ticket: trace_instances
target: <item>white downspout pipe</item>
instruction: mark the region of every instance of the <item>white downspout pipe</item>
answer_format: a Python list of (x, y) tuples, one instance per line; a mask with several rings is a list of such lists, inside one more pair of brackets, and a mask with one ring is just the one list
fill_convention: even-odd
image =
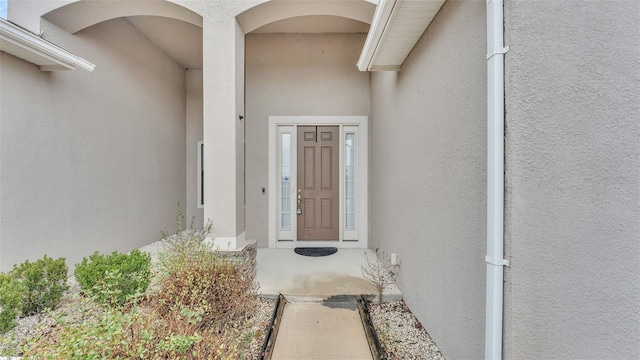
[(488, 134), (487, 163), (487, 253), (485, 260), (487, 264), (486, 283), (486, 316), (485, 339), (485, 359), (500, 360), (502, 356), (503, 290), (503, 280), (504, 266), (508, 266), (508, 261), (503, 258), (504, 242), (503, 236), (504, 204), (504, 54), (508, 51), (508, 47), (504, 48), (503, 0), (487, 0), (487, 91), (487, 130)]

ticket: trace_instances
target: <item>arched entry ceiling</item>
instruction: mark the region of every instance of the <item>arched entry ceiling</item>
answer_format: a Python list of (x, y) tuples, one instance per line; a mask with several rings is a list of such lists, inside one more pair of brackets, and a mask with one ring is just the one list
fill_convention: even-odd
[[(169, 1), (128, 0), (124, 1), (102, 1), (78, 0), (46, 13), (43, 17), (69, 33), (75, 33), (98, 23), (117, 18), (125, 18), (142, 33), (170, 56), (185, 67), (193, 69), (202, 68), (202, 17), (195, 12)], [(260, 32), (318, 33), (337, 32), (359, 33), (367, 32), (378, 0), (269, 0), (240, 14), (237, 18), (245, 33), (253, 31)]]
[(238, 22), (246, 34), (266, 25), (283, 20), (296, 17), (320, 15), (321, 16), (335, 16), (355, 20), (367, 24), (371, 23), (376, 6), (373, 2), (362, 0), (341, 1), (329, 0), (272, 0), (251, 8), (237, 16)]
[[(437, 13), (445, 0), (270, 0), (255, 6), (239, 14), (236, 18), (245, 33), (256, 31), (261, 32), (359, 32), (363, 30), (362, 24), (372, 24), (358, 66), (362, 70), (399, 70), (404, 60)], [(124, 1), (100, 1), (80, 0), (46, 13), (43, 17), (70, 33), (74, 33), (103, 21), (121, 17), (126, 18), (149, 38), (179, 62), (190, 68), (201, 67), (201, 55), (198, 64), (185, 59), (179, 60), (180, 56), (185, 53), (184, 44), (175, 47), (176, 41), (167, 41), (166, 35), (168, 26), (158, 19), (169, 19), (178, 20), (193, 28), (202, 27), (202, 17), (193, 11), (169, 1), (128, 0)], [(200, 39), (201, 34), (200, 30), (200, 37), (189, 36), (180, 38)], [(202, 54), (201, 41), (200, 46), (194, 53)], [(188, 33), (194, 30), (182, 29), (181, 33)], [(181, 26), (174, 22), (172, 28), (176, 29)], [(335, 29), (341, 26), (348, 30), (343, 31)]]
[(190, 23), (178, 20), (163, 17), (153, 16), (130, 16), (125, 18), (132, 24), (144, 35), (185, 68), (194, 69), (201, 69), (203, 62), (203, 38), (202, 29)]
[(69, 33), (75, 33), (99, 23), (117, 18), (124, 18), (172, 58), (186, 68), (195, 69), (202, 68), (202, 17), (196, 13), (179, 5), (166, 1), (129, 0), (123, 1), (99, 1), (81, 0), (61, 7), (47, 13), (43, 17)]
[(196, 13), (186, 8), (168, 1), (152, 1), (138, 0), (116, 1), (90, 1), (85, 0), (72, 3), (51, 11), (42, 17), (53, 23), (59, 27), (72, 34), (88, 27), (107, 20), (123, 17), (138, 16), (155, 16), (169, 18), (186, 22), (202, 28), (202, 17)]
[(342, 17), (325, 15), (312, 15), (310, 16), (299, 16), (277, 21), (257, 28), (251, 33), (367, 33), (369, 29), (369, 24), (367, 23)]

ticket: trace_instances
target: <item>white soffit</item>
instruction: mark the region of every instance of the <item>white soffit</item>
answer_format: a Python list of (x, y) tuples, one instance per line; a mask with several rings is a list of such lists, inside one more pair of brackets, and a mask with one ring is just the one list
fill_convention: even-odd
[(380, 0), (377, 5), (372, 24), (357, 66), (362, 71), (379, 71), (384, 70), (399, 71), (402, 64), (446, 0)]
[(42, 71), (69, 70), (73, 70), (77, 67), (90, 71), (94, 71), (95, 65), (53, 44), (26, 30), (3, 19), (0, 19), (0, 51), (7, 53), (39, 66)]

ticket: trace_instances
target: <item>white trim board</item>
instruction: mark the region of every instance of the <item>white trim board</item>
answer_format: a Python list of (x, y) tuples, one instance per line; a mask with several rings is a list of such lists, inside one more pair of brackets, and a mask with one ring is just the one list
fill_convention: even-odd
[[(279, 247), (288, 248), (299, 246), (335, 246), (341, 248), (368, 248), (368, 116), (270, 116), (268, 132), (268, 178), (268, 207), (269, 211), (268, 222), (268, 230), (269, 248), (275, 248)], [(280, 230), (278, 225), (279, 184), (278, 179), (280, 161), (278, 148), (280, 128), (288, 126), (294, 140), (298, 125), (311, 125), (340, 126), (340, 183), (344, 183), (344, 140), (345, 128), (351, 133), (355, 129), (357, 134), (358, 154), (357, 162), (359, 166), (358, 174), (357, 211), (357, 231), (349, 231), (344, 229), (344, 199), (343, 186), (340, 186), (340, 229), (338, 241), (297, 241), (296, 236), (295, 221), (292, 225), (291, 239), (283, 240), (278, 240)], [(295, 151), (292, 151), (292, 167), (296, 165)], [(294, 190), (297, 185), (293, 179), (291, 185)], [(290, 170), (295, 175), (295, 167)], [(291, 141), (294, 149), (295, 141)]]
[(204, 144), (203, 140), (197, 142), (197, 175), (197, 209), (204, 209), (203, 186), (203, 180), (204, 182), (203, 176), (204, 162), (203, 164), (204, 157), (203, 148)]

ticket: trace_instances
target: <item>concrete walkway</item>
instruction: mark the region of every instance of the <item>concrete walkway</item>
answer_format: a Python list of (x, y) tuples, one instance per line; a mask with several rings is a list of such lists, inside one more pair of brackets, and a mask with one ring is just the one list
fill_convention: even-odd
[(295, 302), (289, 303), (285, 306), (272, 357), (273, 360), (308, 360), (312, 359), (351, 360), (371, 360), (372, 357), (354, 297), (350, 299), (332, 299), (322, 302)]

